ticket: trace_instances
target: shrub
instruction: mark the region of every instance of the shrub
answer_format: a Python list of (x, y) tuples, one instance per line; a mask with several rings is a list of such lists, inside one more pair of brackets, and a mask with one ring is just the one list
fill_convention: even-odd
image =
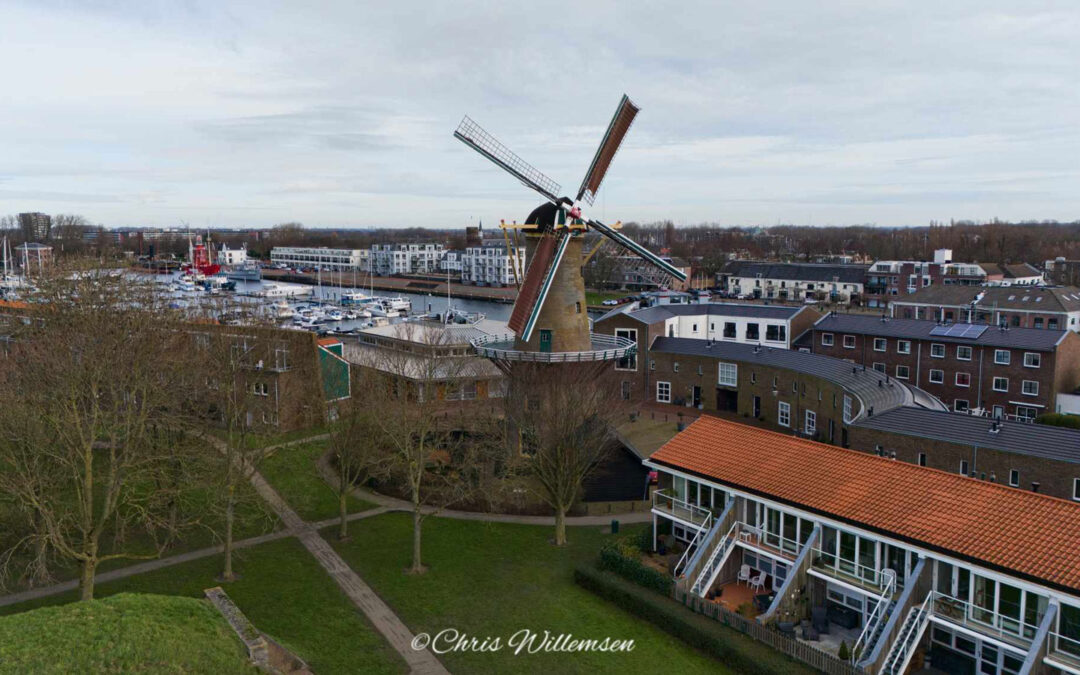
[(724, 662), (732, 671), (749, 675), (773, 675), (810, 672), (802, 665), (738, 632), (675, 602), (671, 598), (660, 597), (610, 574), (580, 565), (574, 571), (575, 583), (632, 614), (651, 623), (694, 648), (699, 649)]
[(611, 571), (641, 586), (665, 595), (670, 595), (674, 582), (673, 578), (644, 564), (638, 559), (639, 551), (626, 543), (624, 539), (616, 542), (606, 544), (601, 548), (597, 565), (600, 569)]
[(846, 641), (842, 641), (839, 647), (837, 655), (839, 659), (846, 661), (850, 659), (850, 651), (846, 643)]
[(743, 602), (737, 607), (736, 612), (742, 616), (746, 618), (753, 618), (755, 615), (755, 611), (752, 603), (748, 602)]
[(1080, 429), (1080, 416), (1057, 413), (1048, 413), (1038, 417), (1035, 421), (1039, 424), (1063, 427), (1075, 429)]

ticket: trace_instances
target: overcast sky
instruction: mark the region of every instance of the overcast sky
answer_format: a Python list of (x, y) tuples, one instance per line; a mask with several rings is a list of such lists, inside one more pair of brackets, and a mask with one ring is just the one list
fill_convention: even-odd
[(0, 214), (31, 210), (81, 214), (108, 225), (266, 226), (293, 219), (314, 226), (452, 226), (524, 218), (539, 199), (451, 136), (464, 113), (571, 192), (577, 187), (622, 92), (643, 108), (597, 199), (597, 215), (612, 221), (673, 219), (676, 223), (925, 225), (930, 219), (1078, 219), (1080, 211), (1080, 2), (1070, 1), (877, 2), (573, 2), (559, 7), (537, 2), (310, 2), (0, 0)]

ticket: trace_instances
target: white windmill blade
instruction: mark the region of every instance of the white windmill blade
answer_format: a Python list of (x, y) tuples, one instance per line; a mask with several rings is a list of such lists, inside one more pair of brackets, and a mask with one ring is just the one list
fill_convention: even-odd
[(560, 185), (529, 164), (483, 129), (466, 115), (455, 131), (454, 136), (512, 175), (525, 185), (535, 190), (553, 203), (559, 203), (558, 193), (561, 189)]

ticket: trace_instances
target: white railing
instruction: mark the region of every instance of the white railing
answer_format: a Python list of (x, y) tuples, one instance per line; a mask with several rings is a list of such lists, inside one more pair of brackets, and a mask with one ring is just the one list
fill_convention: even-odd
[(516, 336), (512, 334), (490, 335), (471, 340), (471, 344), (478, 355), (487, 358), (504, 361), (553, 362), (583, 362), (606, 361), (625, 358), (636, 352), (636, 342), (628, 338), (596, 333), (590, 333), (590, 351), (554, 352), (529, 351), (516, 349)]
[(682, 575), (688, 562), (693, 558), (694, 553), (699, 549), (702, 544), (703, 537), (707, 537), (707, 534), (710, 530), (712, 518), (711, 512), (708, 512), (699, 530), (697, 529), (694, 536), (688, 544), (685, 551), (676, 564), (673, 569), (673, 574), (677, 579)]
[(706, 522), (711, 521), (712, 513), (708, 509), (696, 505), (669, 493), (665, 490), (656, 490), (652, 496), (652, 508), (659, 510), (666, 515), (670, 515), (700, 528)]
[(709, 588), (714, 580), (720, 568), (725, 561), (728, 554), (734, 547), (736, 539), (736, 532), (740, 523), (736, 521), (729, 530), (711, 554), (709, 559), (703, 567), (692, 587), (690, 592), (701, 597), (705, 590)]
[(871, 586), (881, 589), (885, 588), (889, 576), (895, 584), (895, 573), (887, 569), (879, 570), (873, 567), (866, 566), (851, 560), (843, 558), (832, 552), (825, 552), (819, 547), (814, 547), (813, 552), (812, 568), (839, 579)]
[(983, 608), (966, 601), (935, 591), (931, 591), (932, 602), (931, 611), (936, 616), (979, 633), (1029, 645), (1039, 627), (1027, 623), (1020, 619), (1006, 616), (992, 610)]
[(782, 554), (793, 557), (797, 557), (803, 546), (802, 542), (788, 538), (759, 526), (753, 526), (741, 521), (739, 521), (739, 530), (737, 534), (739, 541), (751, 544), (762, 550)]
[(1072, 662), (1080, 662), (1080, 639), (1072, 638), (1051, 631), (1048, 635), (1048, 654), (1051, 658), (1060, 657), (1069, 659)]
[(927, 596), (921, 606), (910, 610), (899, 635), (881, 668), (880, 672), (885, 675), (897, 675), (903, 671), (914, 650), (913, 648), (927, 621), (929, 615), (931, 602), (934, 595), (932, 591)]
[(882, 571), (886, 582), (874, 608), (867, 619), (863, 629), (851, 650), (851, 664), (856, 664), (865, 648), (870, 646), (870, 642), (873, 638), (879, 625), (885, 618), (886, 611), (896, 587), (896, 573), (887, 569)]

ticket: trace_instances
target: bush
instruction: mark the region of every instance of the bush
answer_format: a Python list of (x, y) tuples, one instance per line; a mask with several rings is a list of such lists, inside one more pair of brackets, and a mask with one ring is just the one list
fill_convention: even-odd
[(611, 571), (632, 582), (649, 589), (665, 595), (670, 595), (674, 582), (674, 578), (644, 564), (638, 559), (639, 551), (621, 541), (606, 544), (601, 548), (597, 565), (602, 570)]
[(772, 675), (811, 672), (804, 666), (734, 630), (678, 604), (668, 597), (663, 598), (609, 574), (592, 568), (580, 566), (574, 570), (575, 583), (626, 611), (651, 623), (694, 648), (701, 650), (721, 661), (733, 671), (750, 675)]
[(1048, 413), (1038, 417), (1035, 421), (1039, 424), (1077, 429), (1080, 429), (1080, 416), (1057, 413)]
[(837, 655), (839, 659), (846, 661), (850, 659), (850, 651), (847, 645), (846, 646), (846, 641), (842, 641), (839, 647)]

